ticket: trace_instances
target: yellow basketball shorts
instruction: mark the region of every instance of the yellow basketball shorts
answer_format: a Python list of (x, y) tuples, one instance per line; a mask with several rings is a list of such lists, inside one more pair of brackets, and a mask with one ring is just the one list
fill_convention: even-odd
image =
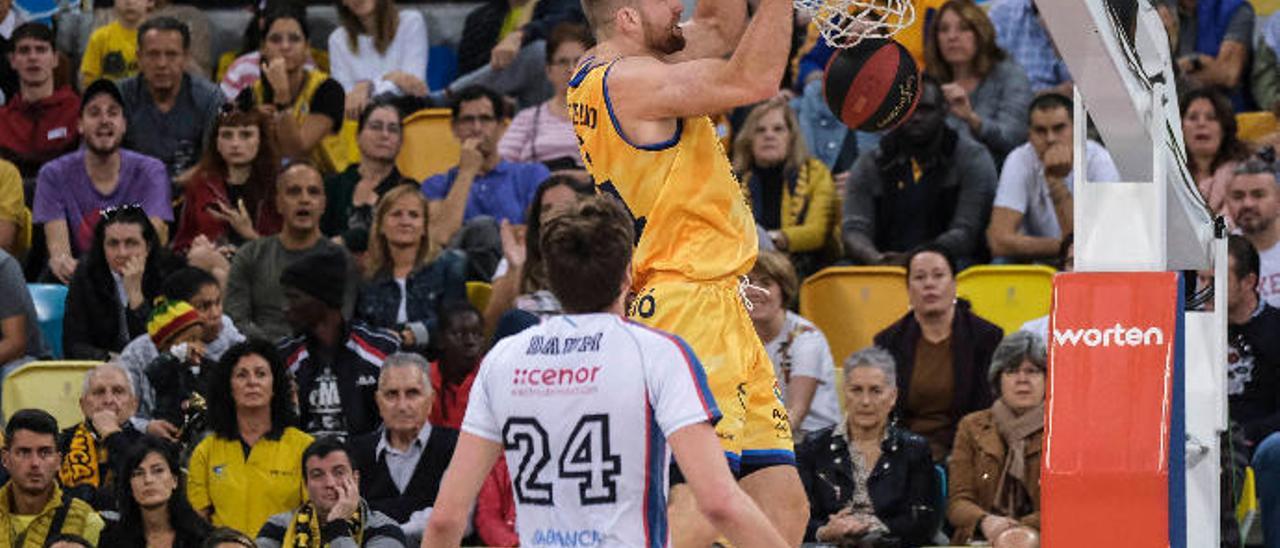
[(694, 282), (684, 280), (649, 284), (633, 296), (627, 315), (638, 322), (678, 335), (690, 346), (705, 370), (711, 390), (723, 417), (716, 426), (716, 431), (731, 466), (740, 477), (770, 466), (795, 464), (794, 445), (786, 411), (771, 363), (755, 331), (738, 290), (738, 281)]

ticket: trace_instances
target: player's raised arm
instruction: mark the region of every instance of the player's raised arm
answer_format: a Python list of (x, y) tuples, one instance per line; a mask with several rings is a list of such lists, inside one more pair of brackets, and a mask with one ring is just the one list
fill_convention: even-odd
[(699, 509), (716, 528), (736, 546), (741, 548), (768, 547), (774, 548), (786, 546), (786, 542), (774, 528), (767, 517), (744, 491), (738, 486), (727, 465), (722, 448), (712, 426), (705, 421), (683, 427), (668, 436), (668, 440), (681, 470), (694, 494)]
[[(618, 61), (610, 70), (607, 80), (608, 91), (615, 111), (625, 125), (630, 121), (657, 121), (722, 112), (769, 98), (777, 93), (786, 66), (792, 29), (793, 0), (762, 0), (729, 59), (699, 59), (677, 63), (668, 63), (654, 58), (630, 57)], [(628, 6), (618, 9), (606, 32), (617, 34), (610, 39), (622, 42), (639, 39), (644, 35), (646, 22), (652, 22), (637, 8)], [(646, 0), (637, 0), (642, 8)]]
[(669, 56), (665, 59), (670, 62), (680, 62), (704, 58), (721, 58), (730, 54), (738, 43), (746, 26), (748, 13), (746, 0), (699, 0), (691, 19), (681, 25), (686, 42), (684, 49)]
[(421, 548), (454, 548), (459, 546), (464, 535), (471, 509), (485, 479), (496, 461), (502, 449), (497, 443), (466, 432), (461, 432), (451, 462), (444, 476), (430, 517), (424, 533)]

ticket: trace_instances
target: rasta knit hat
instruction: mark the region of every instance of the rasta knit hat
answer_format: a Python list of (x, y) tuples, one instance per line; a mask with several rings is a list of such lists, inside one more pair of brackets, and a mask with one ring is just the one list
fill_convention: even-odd
[(171, 300), (159, 296), (156, 300), (147, 323), (147, 331), (157, 349), (164, 348), (180, 333), (188, 328), (199, 324), (199, 314), (188, 302), (180, 300)]

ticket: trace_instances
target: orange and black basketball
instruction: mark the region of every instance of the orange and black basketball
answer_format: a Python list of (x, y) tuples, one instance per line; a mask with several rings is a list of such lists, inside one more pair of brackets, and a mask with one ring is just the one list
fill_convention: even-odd
[(915, 62), (905, 47), (893, 40), (868, 38), (851, 47), (842, 49), (832, 56), (825, 69), (823, 94), (831, 110), (850, 128), (873, 132), (891, 129), (907, 118), (916, 106), (921, 76)]

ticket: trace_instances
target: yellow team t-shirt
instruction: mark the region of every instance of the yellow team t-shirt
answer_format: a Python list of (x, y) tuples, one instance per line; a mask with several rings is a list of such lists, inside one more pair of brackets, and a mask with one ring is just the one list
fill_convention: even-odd
[(100, 78), (106, 78), (117, 81), (137, 74), (138, 70), (136, 47), (137, 43), (137, 29), (127, 29), (116, 20), (99, 28), (92, 33), (84, 54), (80, 67), (82, 87)]
[(306, 499), (301, 462), (301, 455), (313, 440), (312, 436), (289, 426), (277, 441), (264, 437), (255, 444), (246, 456), (240, 439), (228, 440), (212, 434), (197, 445), (190, 458), (187, 493), (190, 502), (197, 511), (213, 508), (212, 523), (215, 527), (227, 526), (253, 537), (272, 515), (294, 509)]
[(659, 275), (689, 281), (717, 281), (745, 275), (754, 264), (758, 248), (754, 219), (710, 119), (705, 116), (682, 118), (669, 142), (638, 146), (629, 141), (615, 118), (608, 93), (608, 74), (616, 61), (603, 62), (590, 57), (580, 65), (570, 83), (568, 95), (570, 113), (585, 163), (601, 190), (622, 198), (635, 222), (638, 241), (633, 258), (636, 290)]

